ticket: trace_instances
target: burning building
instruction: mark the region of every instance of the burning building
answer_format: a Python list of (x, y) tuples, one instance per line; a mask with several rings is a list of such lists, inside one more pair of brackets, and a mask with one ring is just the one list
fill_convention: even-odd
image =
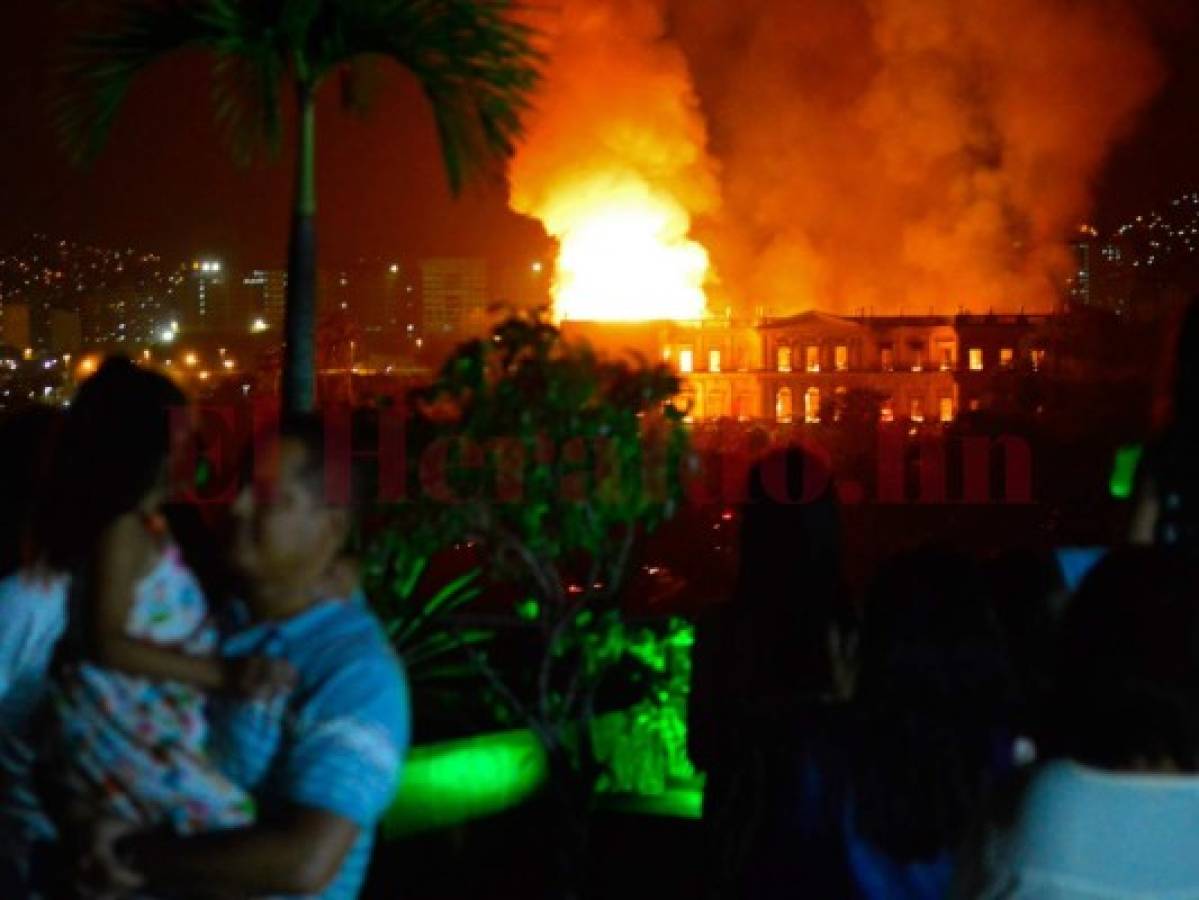
[(1027, 314), (842, 316), (808, 311), (794, 316), (749, 322), (714, 319), (686, 322), (666, 321), (637, 324), (565, 323), (566, 332), (610, 352), (634, 352), (645, 358), (663, 360), (676, 369), (683, 378), (681, 402), (692, 420), (734, 419), (816, 424), (848, 393), (862, 390), (878, 398), (882, 421), (907, 420), (916, 423), (949, 423), (962, 411), (990, 407), (1011, 388), (1004, 382), (1019, 373), (1043, 373), (1051, 362), (1044, 327), (1051, 317)]

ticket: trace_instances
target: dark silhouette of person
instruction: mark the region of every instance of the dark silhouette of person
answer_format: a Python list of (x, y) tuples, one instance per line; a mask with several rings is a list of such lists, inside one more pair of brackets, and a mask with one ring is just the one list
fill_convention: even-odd
[(1012, 804), (1010, 819), (995, 821), (991, 853), (979, 853), (986, 876), (969, 896), (1023, 898), (1160, 897), (1193, 895), (1199, 886), (1199, 858), (1194, 849), (1195, 822), (1199, 822), (1199, 574), (1194, 555), (1178, 548), (1133, 546), (1115, 549), (1091, 571), (1065, 613), (1057, 643), (1052, 732), (1046, 746), (1050, 757)]
[(1182, 319), (1174, 360), (1170, 423), (1159, 437), (1147, 447), (1138, 469), (1136, 495), (1130, 537), (1134, 543), (1152, 543), (1186, 548), (1191, 552), (1199, 551), (1199, 295), (1191, 299)]
[(834, 657), (839, 625), (849, 620), (842, 589), (840, 522), (832, 474), (824, 461), (798, 446), (770, 452), (749, 473), (747, 497), (741, 509), (740, 564), (732, 598), (697, 623), (688, 722), (688, 749), (694, 765), (706, 774), (704, 814), (712, 888), (717, 895), (737, 894), (753, 871), (762, 869), (761, 857), (772, 833), (769, 808), (776, 774), (789, 768), (789, 759), (776, 751), (793, 743), (790, 736), (842, 696)]

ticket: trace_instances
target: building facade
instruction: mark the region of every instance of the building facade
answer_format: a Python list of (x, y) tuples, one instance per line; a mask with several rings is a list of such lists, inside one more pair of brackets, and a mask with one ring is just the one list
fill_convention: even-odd
[(482, 332), (486, 324), (487, 292), (487, 268), (485, 260), (472, 258), (437, 258), (422, 260), (420, 264), (423, 329), (424, 334), (429, 337), (456, 336)]
[(843, 317), (816, 312), (746, 323), (714, 319), (698, 323), (654, 323), (614, 326), (569, 322), (563, 327), (606, 350), (630, 350), (647, 359), (659, 359), (671, 365), (683, 379), (681, 402), (692, 420), (733, 419), (815, 424), (825, 420), (853, 392), (867, 392), (877, 400), (882, 421), (906, 420), (915, 423), (948, 423), (963, 410), (989, 408), (1005, 390), (1005, 381), (1015, 374), (1044, 371), (1049, 363), (1044, 327), (1051, 317), (1026, 315), (890, 316)]

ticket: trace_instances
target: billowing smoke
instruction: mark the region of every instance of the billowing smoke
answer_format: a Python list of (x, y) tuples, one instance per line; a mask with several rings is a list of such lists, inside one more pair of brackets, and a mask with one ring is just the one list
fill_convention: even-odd
[(686, 0), (674, 0), (671, 26), (691, 62), (723, 172), (722, 214), (706, 221), (702, 236), (712, 251), (730, 300), (745, 312), (763, 308), (777, 314), (812, 308), (851, 312), (1050, 309), (1070, 264), (1066, 240), (1091, 210), (1091, 186), (1106, 156), (1158, 85), (1160, 73), (1149, 41), (1129, 0)]
[(597, 319), (694, 318), (704, 312), (709, 265), (708, 251), (689, 238), (694, 217), (715, 211), (719, 195), (714, 166), (706, 151), (707, 132), (685, 59), (677, 46), (664, 38), (663, 0), (560, 0), (535, 23), (546, 32), (549, 55), (543, 88), (527, 121), (527, 135), (510, 169), (511, 206), (540, 220), (561, 245), (554, 290), (559, 313), (569, 317)]

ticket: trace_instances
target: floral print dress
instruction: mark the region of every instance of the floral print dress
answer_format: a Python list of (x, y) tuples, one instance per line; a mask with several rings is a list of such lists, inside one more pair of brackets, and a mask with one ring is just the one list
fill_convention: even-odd
[[(168, 825), (179, 834), (190, 834), (247, 824), (254, 818), (252, 797), (218, 772), (205, 751), (208, 735), (204, 694), (193, 685), (135, 677), (83, 661), (63, 667), (55, 685), (53, 706), (61, 768), (58, 775), (72, 803), (81, 805), (86, 814), (117, 818), (147, 826)], [(196, 656), (216, 653), (218, 636), (202, 592), (175, 545), (169, 543), (152, 571), (138, 584), (126, 627), (128, 636)]]

